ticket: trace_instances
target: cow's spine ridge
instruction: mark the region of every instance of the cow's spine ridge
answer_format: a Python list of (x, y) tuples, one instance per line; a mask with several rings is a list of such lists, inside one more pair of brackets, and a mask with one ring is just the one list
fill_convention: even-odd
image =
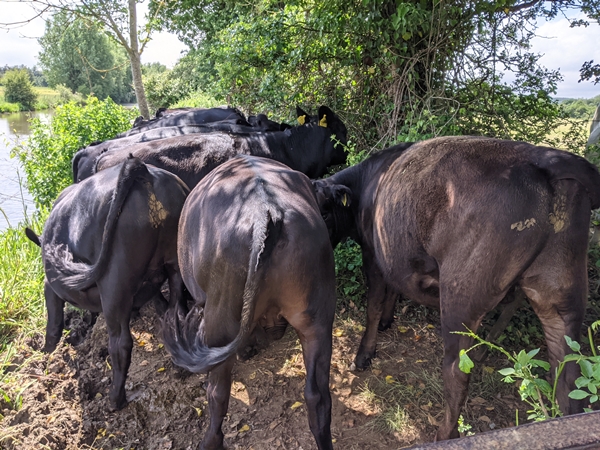
[(265, 259), (277, 243), (283, 222), (283, 211), (269, 203), (266, 210), (254, 224), (252, 238), (252, 243), (247, 276), (244, 289), (240, 328), (236, 337), (228, 345), (221, 347), (209, 347), (204, 344), (203, 320), (198, 326), (199, 315), (195, 308), (186, 316), (182, 324), (176, 310), (171, 309), (166, 313), (163, 323), (163, 341), (175, 364), (195, 373), (205, 373), (235, 354), (240, 346), (247, 338), (251, 332), (261, 274), (265, 266)]
[[(145, 164), (136, 158), (127, 158), (120, 170), (117, 183), (103, 232), (101, 251), (97, 261), (91, 265), (81, 262), (75, 262), (67, 248), (56, 248), (56, 252), (47, 252), (48, 257), (53, 257), (52, 265), (65, 276), (60, 281), (66, 286), (75, 290), (84, 290), (93, 285), (104, 273), (108, 265), (114, 236), (117, 226), (117, 222), (123, 205), (136, 180), (143, 179), (152, 185), (152, 179)], [(53, 256), (57, 252), (62, 253)]]

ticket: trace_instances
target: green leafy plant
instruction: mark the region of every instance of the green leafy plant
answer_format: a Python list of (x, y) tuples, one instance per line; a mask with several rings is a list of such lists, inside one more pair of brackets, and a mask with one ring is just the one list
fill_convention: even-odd
[(71, 161), (76, 151), (95, 141), (101, 141), (112, 138), (130, 127), (130, 122), (137, 114), (136, 109), (128, 109), (116, 104), (109, 98), (101, 101), (91, 95), (83, 107), (73, 101), (58, 107), (49, 125), (37, 119), (33, 119), (30, 128), (31, 134), (25, 144), (12, 149), (23, 163), (27, 176), (27, 188), (31, 193), (38, 207), (50, 207), (60, 192), (73, 182)]
[[(573, 353), (568, 355), (558, 364), (552, 386), (537, 373), (540, 369), (544, 375), (550, 370), (550, 363), (533, 358), (539, 353), (539, 348), (526, 352), (522, 350), (518, 353), (511, 354), (503, 348), (484, 340), (471, 331), (455, 333), (473, 338), (477, 343), (468, 349), (462, 349), (459, 354), (459, 370), (469, 374), (474, 365), (468, 354), (472, 350), (480, 345), (484, 345), (505, 355), (513, 367), (508, 367), (497, 371), (504, 376), (505, 383), (518, 383), (521, 399), (532, 407), (528, 412), (528, 420), (540, 421), (562, 415), (556, 399), (556, 392), (558, 380), (566, 364), (570, 362), (578, 363), (582, 375), (574, 381), (577, 388), (569, 393), (570, 398), (578, 400), (587, 400), (589, 405), (596, 404), (600, 401), (600, 356), (596, 353), (599, 348), (594, 345), (593, 335), (600, 327), (600, 320), (593, 323), (588, 329), (588, 336), (592, 357), (582, 354), (580, 344), (568, 336), (564, 336), (566, 342)], [(590, 412), (592, 408), (584, 408), (585, 412)]]
[(364, 276), (362, 270), (362, 253), (359, 245), (351, 239), (339, 244), (334, 251), (336, 276), (338, 293), (339, 297), (351, 300), (356, 304), (361, 301), (366, 292)]
[(556, 399), (557, 382), (567, 361), (560, 362), (553, 386), (537, 374), (537, 370), (541, 369), (545, 372), (550, 371), (550, 364), (534, 358), (540, 349), (535, 349), (528, 352), (522, 350), (518, 353), (511, 353), (499, 346), (484, 340), (470, 330), (467, 332), (455, 332), (472, 338), (478, 342), (468, 349), (462, 349), (459, 354), (459, 369), (468, 374), (475, 365), (467, 353), (480, 346), (484, 345), (503, 354), (513, 366), (499, 370), (500, 374), (504, 376), (503, 381), (507, 383), (518, 383), (521, 400), (528, 404), (532, 408), (528, 412), (528, 420), (540, 421), (562, 415)]

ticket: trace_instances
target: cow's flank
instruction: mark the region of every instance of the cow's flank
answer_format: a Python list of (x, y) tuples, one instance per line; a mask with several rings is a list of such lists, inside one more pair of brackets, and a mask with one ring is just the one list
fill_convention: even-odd
[[(386, 302), (386, 285), (423, 304), (440, 308), (444, 343), (443, 377), (446, 414), (437, 434), (438, 439), (458, 437), (457, 420), (466, 396), (469, 377), (458, 369), (459, 351), (471, 346), (471, 339), (453, 332), (477, 329), (484, 315), (495, 307), (513, 287), (518, 286), (526, 293), (545, 330), (552, 373), (569, 350), (563, 336), (578, 340), (587, 298), (587, 247), (591, 209), (600, 206), (600, 175), (594, 166), (581, 157), (555, 149), (518, 142), (476, 137), (444, 137), (386, 150), (374, 155), (360, 164), (314, 183), (319, 204), (334, 243), (347, 236), (353, 236), (361, 244), (368, 287), (367, 326), (355, 362), (358, 368), (365, 368), (375, 355), (377, 326)], [(571, 363), (566, 365), (558, 381), (557, 398), (562, 411), (567, 414), (581, 411), (581, 403), (568, 397), (578, 375), (577, 365)]]

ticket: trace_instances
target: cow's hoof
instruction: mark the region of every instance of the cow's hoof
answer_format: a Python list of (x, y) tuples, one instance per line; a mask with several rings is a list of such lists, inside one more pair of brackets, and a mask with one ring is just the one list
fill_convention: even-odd
[(393, 322), (393, 318), (390, 320), (381, 320), (379, 323), (378, 327), (378, 331), (382, 332), (388, 330), (391, 326)]
[(128, 402), (126, 398), (124, 398), (116, 401), (110, 400), (109, 404), (109, 408), (111, 412), (115, 412), (121, 410), (127, 406)]
[(240, 349), (237, 354), (238, 359), (241, 361), (246, 361), (258, 354), (258, 350), (257, 350), (256, 346), (247, 346), (243, 349)]
[(362, 355), (358, 354), (356, 358), (354, 363), (357, 370), (364, 370), (370, 367), (372, 358), (366, 355)]
[(44, 346), (41, 351), (44, 353), (52, 353), (56, 348), (58, 344), (58, 340), (57, 342), (46, 342)]

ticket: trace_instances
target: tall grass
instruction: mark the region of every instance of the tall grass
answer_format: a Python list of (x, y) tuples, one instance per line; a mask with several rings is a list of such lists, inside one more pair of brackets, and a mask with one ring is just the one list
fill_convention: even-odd
[[(27, 238), (24, 233), (24, 225), (14, 226), (0, 233), (0, 353), (4, 352), (8, 344), (18, 335), (25, 337), (34, 334), (42, 333), (45, 324), (45, 318), (43, 288), (44, 275), (42, 266), (40, 249)], [(27, 225), (39, 233), (46, 217), (28, 219)]]

